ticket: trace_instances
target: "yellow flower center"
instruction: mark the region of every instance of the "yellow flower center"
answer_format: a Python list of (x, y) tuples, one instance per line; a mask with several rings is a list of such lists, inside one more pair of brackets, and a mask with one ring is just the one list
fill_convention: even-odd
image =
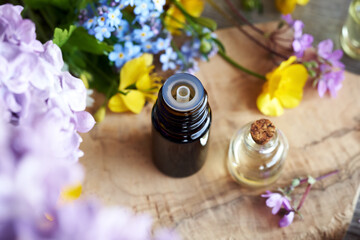
[(124, 56), (124, 54), (123, 53), (119, 53), (119, 58), (123, 58)]
[(106, 32), (108, 30), (106, 28), (102, 28), (102, 32)]
[(89, 19), (88, 22), (91, 23), (93, 22), (93, 19)]
[(146, 33), (144, 32), (140, 34), (142, 35), (140, 36), (145, 37), (146, 35)]
[(141, 8), (146, 9), (147, 5), (148, 4), (144, 3), (141, 5)]
[(103, 17), (100, 18), (101, 21), (105, 21), (105, 18)]
[(145, 48), (150, 49), (151, 47), (151, 45), (149, 44), (145, 46), (147, 47)]
[(112, 14), (111, 13), (110, 18), (114, 19), (116, 17), (114, 16), (116, 15)]
[(118, 30), (122, 30), (123, 28), (124, 27), (120, 26), (119, 25)]

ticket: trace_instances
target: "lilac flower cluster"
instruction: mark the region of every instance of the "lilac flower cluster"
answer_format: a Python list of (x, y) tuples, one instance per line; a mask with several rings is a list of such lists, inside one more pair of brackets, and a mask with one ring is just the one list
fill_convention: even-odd
[[(35, 26), (32, 22), (21, 17), (22, 7), (5, 4), (0, 7), (0, 163), (0, 239), (8, 240), (23, 239), (35, 240), (43, 239), (153, 239), (151, 232), (151, 219), (145, 215), (137, 216), (126, 210), (117, 207), (103, 208), (94, 201), (80, 200), (66, 204), (59, 204), (60, 190), (65, 187), (81, 182), (83, 178), (83, 169), (77, 161), (82, 154), (78, 147), (82, 139), (77, 133), (90, 131), (95, 122), (91, 115), (85, 111), (86, 90), (81, 80), (73, 77), (67, 72), (62, 71), (63, 61), (60, 49), (50, 41), (43, 45), (36, 40)], [(178, 239), (177, 235), (171, 231), (161, 230), (155, 239)]]
[[(89, 34), (93, 35), (100, 41), (111, 38), (115, 41), (114, 47), (114, 51), (110, 53), (108, 57), (110, 61), (114, 63), (117, 68), (121, 68), (124, 63), (134, 58), (138, 57), (143, 53), (151, 53), (156, 54), (164, 50), (169, 47), (171, 39), (170, 33), (163, 28), (161, 21), (159, 17), (163, 10), (165, 0), (116, 0), (114, 1), (99, 1), (95, 13), (89, 6), (80, 16), (80, 24), (88, 30)], [(133, 7), (134, 19), (130, 21), (124, 17), (127, 6)]]
[[(323, 97), (328, 90), (332, 97), (336, 97), (337, 93), (342, 87), (342, 82), (344, 79), (344, 64), (339, 61), (343, 57), (343, 53), (340, 49), (333, 51), (333, 43), (331, 39), (327, 39), (319, 43), (316, 49), (316, 55), (314, 59), (310, 63), (304, 65), (307, 67), (310, 74), (314, 79), (314, 85), (317, 85), (318, 92), (320, 97)], [(287, 24), (293, 28), (294, 32), (294, 39), (292, 43), (292, 47), (295, 55), (299, 58), (303, 57), (306, 50), (312, 47), (313, 40), (313, 36), (307, 34), (303, 34), (302, 32), (304, 25), (302, 21), (298, 20), (293, 20), (290, 14), (282, 17), (287, 23)]]
[(343, 55), (343, 51), (339, 49), (334, 51), (333, 50), (333, 42), (329, 39), (323, 41), (318, 44), (317, 51), (319, 66), (320, 73), (318, 79), (318, 84), (317, 82), (319, 97), (323, 97), (326, 91), (329, 91), (332, 97), (336, 97), (337, 93), (342, 87), (342, 82), (344, 79), (344, 70), (345, 66), (340, 60)]
[(292, 43), (293, 50), (295, 55), (299, 58), (303, 57), (304, 53), (307, 48), (311, 47), (314, 39), (312, 38), (314, 37), (309, 34), (303, 34), (303, 30), (304, 24), (302, 21), (298, 20), (293, 20), (290, 14), (283, 16), (283, 18), (294, 30), (294, 40)]
[(0, 33), (0, 100), (5, 102), (6, 110), (5, 114), (8, 121), (15, 125), (21, 125), (44, 132), (47, 138), (53, 140), (47, 141), (48, 145), (43, 151), (48, 151), (47, 155), (54, 159), (62, 159), (68, 162), (76, 162), (82, 153), (79, 149), (81, 138), (77, 132), (87, 132), (92, 128), (95, 122), (93, 118), (89, 113), (84, 111), (86, 106), (86, 89), (81, 80), (73, 77), (67, 72), (62, 72), (63, 62), (61, 49), (50, 41), (43, 45), (36, 39), (34, 22), (22, 18), (20, 14), (22, 7), (7, 4), (0, 7), (0, 23), (2, 31)]

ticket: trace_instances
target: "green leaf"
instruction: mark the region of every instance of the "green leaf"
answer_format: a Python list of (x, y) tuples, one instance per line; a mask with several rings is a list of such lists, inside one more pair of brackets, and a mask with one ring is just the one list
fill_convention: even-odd
[(70, 25), (69, 30), (65, 29), (63, 30), (59, 28), (55, 28), (53, 40), (54, 43), (61, 47), (66, 43), (76, 28), (76, 26), (72, 25)]
[(113, 50), (113, 46), (108, 45), (107, 43), (98, 41), (94, 36), (88, 34), (88, 33), (84, 28), (80, 27), (78, 27), (73, 33), (71, 37), (68, 41), (67, 44), (76, 47), (80, 50), (86, 52), (98, 55), (107, 54), (105, 53), (110, 52)]
[(34, 9), (39, 9), (44, 7), (44, 5), (52, 5), (64, 10), (70, 10), (72, 4), (70, 2), (74, 0), (24, 0), (25, 5)]
[(217, 25), (215, 21), (209, 18), (201, 17), (193, 17), (192, 19), (194, 22), (199, 24), (205, 27), (210, 29), (211, 31), (215, 31), (217, 29)]
[(316, 76), (316, 72), (313, 70), (308, 70), (308, 72), (310, 76), (311, 77), (315, 77)]

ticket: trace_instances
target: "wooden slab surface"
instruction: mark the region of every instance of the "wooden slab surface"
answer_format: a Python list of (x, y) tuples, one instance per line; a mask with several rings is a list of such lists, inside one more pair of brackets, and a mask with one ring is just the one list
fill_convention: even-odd
[[(213, 111), (213, 119), (208, 159), (200, 172), (188, 178), (176, 179), (165, 176), (156, 169), (151, 160), (150, 137), (151, 124), (150, 115), (152, 106), (148, 105), (139, 115), (108, 113), (105, 120), (96, 126), (90, 133), (83, 135), (84, 141), (81, 146), (86, 155), (81, 160), (86, 169), (86, 179), (84, 185), (84, 196), (97, 196), (106, 204), (127, 206), (137, 212), (144, 212), (153, 216), (156, 226), (174, 227), (186, 239), (341, 239), (349, 225), (355, 204), (355, 197), (360, 180), (360, 80), (358, 75), (346, 73), (346, 80), (336, 100), (329, 97), (319, 98), (315, 89), (306, 86), (304, 98), (299, 107), (286, 111), (282, 117), (270, 118), (286, 135), (289, 141), (290, 149), (285, 168), (281, 177), (269, 190), (289, 184), (293, 178), (310, 174), (315, 177), (335, 169), (341, 169), (340, 173), (316, 184), (311, 191), (302, 209), (304, 220), (297, 218), (293, 224), (286, 228), (277, 228), (279, 217), (271, 214), (270, 209), (265, 206), (265, 200), (258, 196), (267, 189), (248, 189), (241, 187), (232, 180), (225, 166), (230, 138), (235, 131), (246, 123), (262, 117), (255, 104), (256, 98), (261, 90), (262, 82), (233, 68), (216, 55), (209, 63), (200, 63), (200, 70), (197, 75), (208, 91), (210, 104)], [(230, 56), (249, 68), (264, 74), (274, 67), (266, 53), (250, 42), (235, 28), (219, 30), (217, 35), (224, 43)], [(304, 188), (296, 192), (296, 198), (300, 198)], [(264, 24), (263, 29), (269, 28), (272, 24)]]

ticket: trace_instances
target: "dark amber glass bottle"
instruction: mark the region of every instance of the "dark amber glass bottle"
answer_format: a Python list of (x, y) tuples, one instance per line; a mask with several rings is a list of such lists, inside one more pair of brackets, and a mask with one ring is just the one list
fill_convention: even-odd
[(154, 106), (152, 112), (152, 155), (154, 163), (160, 171), (167, 175), (174, 177), (184, 177), (189, 176), (197, 172), (203, 165), (206, 159), (211, 121), (211, 110), (208, 101), (207, 94), (200, 81), (193, 75), (184, 73), (180, 73), (172, 76), (168, 79), (160, 90), (157, 101)]

